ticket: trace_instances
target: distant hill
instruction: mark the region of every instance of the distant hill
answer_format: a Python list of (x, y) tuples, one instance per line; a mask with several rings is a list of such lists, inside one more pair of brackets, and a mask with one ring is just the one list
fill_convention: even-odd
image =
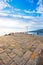
[(28, 31), (31, 32), (43, 32), (43, 29), (39, 29), (34, 31)]
[(39, 35), (43, 36), (43, 29), (37, 29), (39, 30), (29, 31), (32, 35), (33, 34)]

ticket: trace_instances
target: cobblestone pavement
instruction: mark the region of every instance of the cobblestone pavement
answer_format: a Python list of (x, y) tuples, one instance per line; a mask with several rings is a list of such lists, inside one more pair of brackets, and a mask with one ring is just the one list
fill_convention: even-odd
[(41, 51), (41, 50), (43, 47), (43, 37), (36, 36), (24, 34), (16, 34), (14, 35), (7, 35), (0, 37), (0, 65), (36, 65), (36, 63), (38, 56)]

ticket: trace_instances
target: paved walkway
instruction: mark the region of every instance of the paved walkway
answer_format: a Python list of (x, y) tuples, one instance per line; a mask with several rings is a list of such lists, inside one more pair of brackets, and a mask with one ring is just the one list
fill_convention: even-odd
[(0, 65), (35, 65), (36, 63), (36, 62), (38, 55), (43, 47), (43, 43), (42, 45), (43, 40), (42, 39), (40, 40), (39, 41), (40, 37), (29, 35), (20, 34), (16, 34), (13, 36), (11, 35), (0, 37)]

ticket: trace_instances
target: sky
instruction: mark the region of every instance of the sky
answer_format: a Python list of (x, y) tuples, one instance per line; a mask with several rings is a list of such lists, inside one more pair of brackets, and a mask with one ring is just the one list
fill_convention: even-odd
[(27, 25), (28, 27), (28, 31), (30, 31), (39, 29), (43, 29), (43, 0), (0, 0), (0, 35), (6, 34), (12, 32), (23, 32), (27, 31)]

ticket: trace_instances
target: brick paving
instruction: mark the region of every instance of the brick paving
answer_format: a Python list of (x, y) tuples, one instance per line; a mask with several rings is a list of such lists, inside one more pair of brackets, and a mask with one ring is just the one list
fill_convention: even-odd
[[(32, 35), (22, 34), (15, 34), (13, 35), (8, 35), (0, 37), (0, 65), (36, 65), (36, 63), (38, 56), (40, 52), (43, 47), (43, 39), (40, 38), (43, 38), (43, 37), (36, 36)], [(1, 46), (1, 44), (2, 44), (2, 45)]]

